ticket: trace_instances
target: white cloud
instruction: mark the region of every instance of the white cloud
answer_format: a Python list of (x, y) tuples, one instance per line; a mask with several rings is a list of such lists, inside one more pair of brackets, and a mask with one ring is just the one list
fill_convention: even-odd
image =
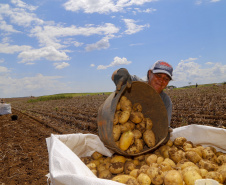
[(213, 65), (215, 63), (211, 62), (207, 62), (204, 64), (209, 65)]
[[(118, 32), (120, 30), (116, 26), (110, 23), (104, 23), (106, 24), (95, 26), (91, 25), (87, 25), (84, 27), (79, 27), (73, 26), (73, 25), (69, 27), (55, 26), (50, 26), (50, 25), (42, 27), (38, 26), (31, 30), (31, 35), (29, 36), (34, 36), (38, 38), (41, 45), (42, 46), (54, 46), (55, 48), (59, 48), (64, 47), (64, 46), (60, 44), (60, 40), (59, 39), (60, 37), (77, 36), (82, 36), (101, 35), (112, 35)], [(71, 43), (74, 44), (74, 42)]]
[(11, 54), (18, 52), (29, 50), (31, 49), (31, 46), (21, 45), (23, 46), (14, 45), (10, 45), (7, 43), (0, 43), (0, 53)]
[(95, 67), (95, 64), (91, 64), (90, 67)]
[(100, 13), (100, 14), (113, 12), (117, 12), (124, 11), (125, 6), (126, 7), (135, 6), (140, 6), (146, 3), (157, 1), (159, 0), (120, 0), (116, 1), (110, 0), (68, 0), (64, 5), (65, 9), (71, 11), (77, 11), (82, 10), (86, 13)]
[(87, 44), (86, 49), (85, 47), (86, 51), (98, 50), (105, 49), (106, 49), (110, 47), (109, 40), (105, 38), (104, 38), (99, 41), (93, 44)]
[(11, 0), (11, 3), (15, 4), (16, 6), (22, 8), (27, 9), (31, 11), (33, 11), (37, 9), (39, 7), (35, 6), (29, 5), (20, 0)]
[(58, 69), (62, 69), (66, 67), (70, 66), (70, 64), (65, 62), (61, 62), (63, 63), (54, 63), (54, 66), (57, 66), (54, 68)]
[(148, 24), (142, 25), (138, 25), (134, 24), (137, 22), (135, 20), (131, 19), (123, 19), (124, 23), (125, 22), (127, 29), (125, 32), (125, 33), (130, 35), (138, 32), (142, 30), (146, 27), (150, 27), (150, 25)]
[(122, 65), (128, 65), (133, 62), (127, 60), (125, 57), (121, 58), (116, 56), (114, 59), (114, 61), (110, 63), (111, 64), (104, 66), (105, 65), (100, 65), (96, 68), (99, 70), (104, 69), (108, 69), (106, 68)]
[(201, 5), (201, 4), (206, 2), (209, 3), (209, 2), (212, 3), (220, 2), (222, 0), (196, 0), (195, 4), (197, 5)]
[(29, 26), (33, 23), (38, 24), (42, 24), (45, 22), (37, 17), (34, 13), (30, 13), (25, 10), (26, 9), (20, 8), (12, 8), (7, 4), (0, 4), (0, 15), (3, 16), (9, 17), (11, 22), (12, 23), (16, 25), (28, 27)]
[(70, 58), (68, 57), (64, 51), (60, 51), (53, 47), (51, 46), (47, 46), (49, 47), (45, 47), (38, 49), (32, 49), (21, 52), (18, 56), (18, 58), (22, 58), (22, 61), (19, 63), (24, 63), (32, 61), (39, 60), (42, 58), (46, 59), (47, 60), (54, 61), (69, 60)]
[(226, 65), (224, 65), (220, 63), (210, 63), (212, 64), (210, 67), (209, 63), (205, 63), (207, 64), (203, 66), (189, 59), (185, 60), (182, 60), (176, 67), (173, 74), (173, 79), (172, 83), (176, 85), (177, 86), (181, 86), (188, 85), (188, 82), (191, 82), (193, 84), (197, 83), (200, 84), (217, 83), (224, 82), (226, 78)]
[(16, 30), (15, 30), (12, 25), (8, 25), (5, 21), (0, 21), (0, 30), (2, 30), (6, 32), (17, 33), (21, 32)]
[(45, 76), (41, 74), (37, 74), (36, 76), (30, 77), (26, 77), (18, 79), (10, 77), (11, 76), (1, 76), (0, 74), (0, 88), (1, 96), (4, 97), (15, 97), (32, 96), (30, 95), (36, 96), (52, 94), (66, 92), (73, 92), (73, 91), (72, 87), (68, 86), (68, 84), (60, 82), (59, 79), (63, 78), (60, 76)]
[[(0, 74), (3, 73), (9, 72), (11, 71), (7, 68), (2, 66), (0, 66)], [(1, 63), (1, 62), (0, 61), (0, 63)]]

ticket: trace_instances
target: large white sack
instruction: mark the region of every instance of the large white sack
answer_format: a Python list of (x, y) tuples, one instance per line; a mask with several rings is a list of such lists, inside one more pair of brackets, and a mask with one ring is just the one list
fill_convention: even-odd
[(11, 114), (12, 113), (11, 110), (11, 105), (10, 104), (2, 103), (4, 104), (0, 103), (0, 115)]
[[(79, 134), (57, 135), (52, 134), (51, 137), (46, 139), (49, 156), (49, 172), (48, 177), (50, 177), (51, 183), (53, 185), (107, 185), (118, 185), (122, 184), (113, 181), (97, 178), (80, 159), (79, 157), (91, 156), (93, 152), (97, 151), (101, 153), (106, 156), (110, 156), (114, 153), (107, 149), (103, 144), (97, 135), (89, 134)], [(190, 125), (188, 126), (180, 127), (173, 130), (171, 136), (171, 140), (173, 140), (177, 137), (183, 136), (195, 144), (201, 144), (207, 146), (211, 146), (215, 147), (219, 151), (226, 152), (226, 129), (216, 128), (207, 126), (197, 125)]]

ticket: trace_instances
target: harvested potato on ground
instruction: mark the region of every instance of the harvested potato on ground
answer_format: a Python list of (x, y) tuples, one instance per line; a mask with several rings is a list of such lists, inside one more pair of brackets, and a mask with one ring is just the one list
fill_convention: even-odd
[(121, 111), (119, 114), (118, 118), (118, 122), (122, 124), (126, 123), (129, 119), (130, 115), (130, 111)]
[(121, 135), (121, 126), (119, 125), (113, 125), (113, 131), (112, 129), (114, 141), (118, 141)]
[(119, 145), (120, 149), (124, 151), (128, 149), (132, 144), (134, 139), (134, 135), (133, 132), (129, 131), (125, 132), (121, 135), (119, 142)]
[(186, 151), (184, 152), (188, 151), (192, 151), (196, 152), (202, 159), (202, 150), (205, 149), (199, 146), (198, 147), (192, 148), (186, 147), (188, 148), (183, 149)]
[(182, 137), (178, 137), (174, 139), (174, 145), (177, 146), (183, 146), (183, 144), (188, 140), (186, 138)]
[(111, 179), (112, 177), (112, 172), (111, 174), (110, 170), (106, 170), (108, 169), (98, 172), (98, 177), (104, 179)]
[(122, 183), (126, 184), (127, 183), (129, 179), (135, 179), (135, 180), (137, 179), (133, 177), (133, 176), (121, 174), (122, 175), (118, 175), (112, 178), (111, 180)]
[(199, 179), (202, 179), (201, 175), (195, 170), (188, 170), (184, 172), (183, 175), (183, 179), (186, 184), (187, 185), (195, 185), (195, 181)]
[(141, 123), (144, 118), (143, 113), (141, 112), (135, 111), (131, 111), (129, 119), (134, 123), (139, 124), (137, 123)]
[(126, 174), (130, 174), (131, 171), (135, 169), (136, 166), (135, 165), (132, 161), (126, 161), (124, 165), (124, 173)]
[(207, 147), (202, 150), (202, 155), (203, 159), (205, 159), (215, 162), (217, 162), (217, 158), (211, 147)]
[(194, 151), (187, 151), (186, 153), (185, 151), (185, 156), (186, 158), (194, 163), (198, 163), (202, 158)]
[(145, 173), (145, 175), (150, 166), (148, 165), (142, 165), (138, 171), (138, 175), (142, 173)]
[(142, 105), (139, 103), (134, 103), (132, 107), (133, 110), (135, 111), (142, 112)]
[(181, 162), (177, 163), (177, 168), (180, 168), (182, 170), (190, 166), (194, 166), (197, 167), (193, 162), (189, 161), (183, 161), (185, 162), (179, 161)]
[(149, 177), (150, 177), (151, 181), (152, 184), (159, 185), (163, 184), (164, 176), (164, 174), (160, 168), (156, 167), (151, 167), (146, 171), (148, 172), (146, 172)]
[(139, 176), (137, 178), (138, 183), (141, 185), (150, 185), (151, 184), (151, 180), (150, 177), (146, 174), (144, 173), (143, 173), (139, 174)]
[(185, 151), (187, 150), (185, 149), (192, 148), (193, 148), (193, 143), (189, 141), (187, 141), (183, 143), (183, 146), (182, 146)]
[(153, 131), (151, 130), (146, 130), (143, 134), (143, 139), (145, 143), (148, 147), (154, 147), (155, 145), (155, 135)]
[(136, 179), (134, 179), (130, 178), (130, 180), (129, 178), (126, 184), (127, 185), (140, 185)]
[(120, 109), (123, 111), (127, 111), (131, 112), (132, 108), (132, 102), (128, 99), (126, 98), (128, 97), (122, 96), (120, 99)]
[(164, 185), (183, 185), (183, 178), (179, 171), (175, 170), (171, 170), (167, 172), (164, 178)]
[(157, 158), (157, 159), (156, 163), (158, 164), (162, 164), (160, 163), (164, 161), (164, 158), (160, 156)]
[(97, 167), (98, 174), (99, 173), (102, 171), (106, 170), (106, 165), (107, 164), (103, 163), (101, 164)]
[(220, 183), (224, 183), (224, 179), (221, 173), (220, 173), (216, 171), (210, 171), (212, 172), (208, 172), (205, 176), (206, 179), (212, 179), (218, 181)]

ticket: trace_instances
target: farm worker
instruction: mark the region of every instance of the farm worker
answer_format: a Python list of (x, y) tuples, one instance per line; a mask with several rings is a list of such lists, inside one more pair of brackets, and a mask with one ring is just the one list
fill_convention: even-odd
[[(168, 63), (164, 61), (160, 60), (156, 62), (155, 62), (152, 68), (149, 69), (147, 73), (147, 83), (154, 88), (158, 94), (159, 92), (159, 94), (163, 101), (167, 111), (169, 128), (169, 132), (172, 132), (172, 128), (170, 128), (170, 124), (172, 113), (172, 102), (169, 96), (163, 91), (166, 87), (172, 78), (173, 74), (172, 75), (173, 70), (172, 66)], [(120, 90), (122, 85), (126, 84), (129, 89), (131, 86), (132, 81), (144, 81), (135, 75), (130, 75), (127, 69), (123, 68), (121, 68), (113, 72), (112, 76), (112, 80), (113, 80), (116, 86), (116, 93)]]

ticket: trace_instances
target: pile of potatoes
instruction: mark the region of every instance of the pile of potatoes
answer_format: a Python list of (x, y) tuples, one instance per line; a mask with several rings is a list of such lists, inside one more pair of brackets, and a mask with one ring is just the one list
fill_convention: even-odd
[(132, 104), (132, 103), (126, 96), (122, 96), (117, 104), (116, 111), (114, 115), (113, 126), (113, 137), (116, 144), (121, 150), (129, 154), (136, 154), (140, 152), (145, 148), (143, 147), (154, 147), (155, 145), (155, 135), (153, 131), (152, 130), (153, 124), (151, 119), (149, 118), (145, 118), (142, 112), (142, 106), (140, 103), (136, 103)]
[(170, 140), (164, 145), (161, 146), (153, 152), (131, 157), (126, 157), (121, 155), (115, 154), (111, 157), (107, 157), (95, 151), (90, 157), (82, 157), (81, 159), (87, 166), (97, 177), (111, 180), (129, 185), (148, 185), (152, 184), (157, 185), (194, 185), (196, 180), (201, 179), (212, 179), (217, 181), (221, 184), (226, 184), (226, 154), (221, 152), (217, 152), (215, 148), (211, 147), (204, 147), (201, 145), (195, 145), (183, 137), (177, 137), (174, 141)]

